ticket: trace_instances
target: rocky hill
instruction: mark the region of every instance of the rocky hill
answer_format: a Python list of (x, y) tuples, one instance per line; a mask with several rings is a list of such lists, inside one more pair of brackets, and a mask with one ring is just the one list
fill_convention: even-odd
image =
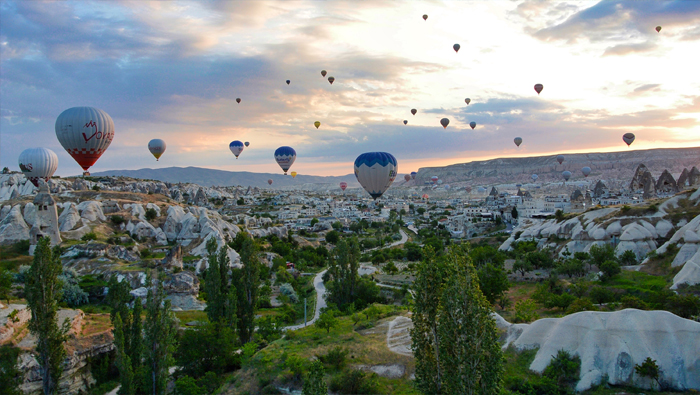
[(556, 160), (556, 155), (516, 158), (500, 158), (482, 161), (476, 161), (442, 167), (429, 167), (419, 169), (415, 182), (420, 186), (432, 176), (437, 176), (448, 184), (468, 183), (481, 185), (529, 182), (531, 174), (539, 174), (538, 182), (560, 181), (562, 171), (567, 170), (572, 172), (572, 179), (584, 178), (580, 170), (584, 166), (591, 166), (592, 172), (588, 179), (605, 179), (609, 186), (616, 180), (624, 180), (627, 187), (639, 163), (644, 163), (656, 179), (667, 169), (676, 179), (685, 168), (689, 169), (700, 164), (700, 147), (689, 148), (640, 150), (633, 150), (605, 153), (565, 154), (565, 161), (560, 165)]
[(351, 188), (359, 186), (354, 175), (350, 174), (343, 176), (328, 176), (298, 175), (294, 178), (278, 173), (235, 172), (194, 167), (167, 167), (169, 168), (153, 169), (148, 168), (136, 170), (113, 170), (91, 174), (95, 177), (104, 176), (124, 176), (134, 178), (154, 180), (173, 183), (191, 183), (206, 186), (236, 186), (269, 187), (268, 180), (273, 179), (272, 188), (303, 188), (304, 184), (326, 184), (335, 188), (342, 181), (347, 182)]

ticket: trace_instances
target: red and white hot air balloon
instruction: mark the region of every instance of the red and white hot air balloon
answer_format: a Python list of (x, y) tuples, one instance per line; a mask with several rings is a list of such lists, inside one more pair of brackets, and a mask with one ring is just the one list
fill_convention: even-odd
[(88, 169), (96, 162), (110, 145), (114, 137), (114, 123), (111, 117), (105, 112), (99, 109), (91, 107), (73, 107), (62, 112), (58, 117), (55, 124), (55, 132), (60, 143), (84, 170), (84, 175), (89, 175)]
[(342, 191), (346, 191), (345, 190), (347, 187), (347, 183), (345, 182), (340, 182), (340, 184), (339, 185)]
[(407, 182), (411, 180), (411, 176), (412, 175), (408, 174), (404, 176), (405, 181), (407, 181)]

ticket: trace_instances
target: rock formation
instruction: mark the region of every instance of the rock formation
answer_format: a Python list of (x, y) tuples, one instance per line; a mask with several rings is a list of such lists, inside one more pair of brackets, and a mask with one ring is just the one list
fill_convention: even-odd
[(606, 185), (600, 180), (595, 184), (593, 191), (593, 197), (598, 198), (602, 197), (604, 194), (608, 193), (608, 189)]
[(688, 176), (689, 178), (689, 171), (685, 167), (677, 180), (677, 184), (678, 188), (685, 188), (690, 186), (689, 183)]
[(679, 192), (679, 188), (673, 177), (668, 170), (664, 170), (660, 176), (656, 183), (655, 188), (659, 193), (672, 194)]
[(0, 245), (8, 245), (16, 243), (16, 242), (29, 239), (29, 228), (23, 218), (20, 205), (14, 205), (0, 223)]

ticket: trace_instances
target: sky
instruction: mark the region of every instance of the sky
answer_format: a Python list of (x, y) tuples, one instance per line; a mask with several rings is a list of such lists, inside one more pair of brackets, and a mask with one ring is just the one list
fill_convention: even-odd
[[(700, 52), (700, 1), (334, 1), (155, 1), (0, 1), (0, 166), (18, 170), (17, 159), (24, 149), (40, 146), (53, 150), (59, 156), (58, 176), (78, 175), (83, 171), (57, 141), (54, 124), (61, 111), (74, 106), (92, 106), (106, 111), (115, 121), (115, 140), (90, 171), (193, 166), (235, 171), (282, 172), (273, 159), (273, 151), (282, 144), (294, 147), (298, 156), (291, 170), (310, 175), (344, 175), (353, 172), (353, 160), (364, 151), (390, 151), (398, 159), (399, 175), (420, 169), (492, 158), (656, 148), (700, 146), (700, 76), (697, 57)], [(168, 147), (158, 163), (148, 152), (147, 143), (156, 137), (165, 140)], [(227, 147), (232, 140), (251, 142), (237, 161)], [(635, 133), (636, 140), (629, 149), (620, 137), (627, 132)], [(332, 86), (320, 73), (323, 68), (336, 79)], [(532, 87), (539, 82), (545, 87), (539, 96)], [(439, 123), (444, 116), (451, 121), (445, 130)], [(523, 137), (523, 144), (516, 148), (513, 137)]]

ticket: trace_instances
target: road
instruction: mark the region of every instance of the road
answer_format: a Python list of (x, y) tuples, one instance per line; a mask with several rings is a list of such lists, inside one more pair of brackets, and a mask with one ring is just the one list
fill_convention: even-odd
[(383, 248), (390, 248), (396, 246), (401, 245), (407, 242), (408, 238), (407, 234), (401, 229), (399, 231), (401, 235), (401, 239), (397, 241), (386, 246), (372, 248), (364, 251), (364, 252), (368, 252)]
[[(326, 293), (326, 289), (322, 278), (327, 270), (322, 270), (324, 271), (318, 273), (314, 278), (314, 285), (317, 295), (315, 312), (313, 318), (307, 322), (307, 326), (313, 324), (319, 317), (321, 309), (327, 306), (325, 298)], [(306, 325), (302, 324), (284, 327), (282, 330), (295, 330), (303, 328)]]

